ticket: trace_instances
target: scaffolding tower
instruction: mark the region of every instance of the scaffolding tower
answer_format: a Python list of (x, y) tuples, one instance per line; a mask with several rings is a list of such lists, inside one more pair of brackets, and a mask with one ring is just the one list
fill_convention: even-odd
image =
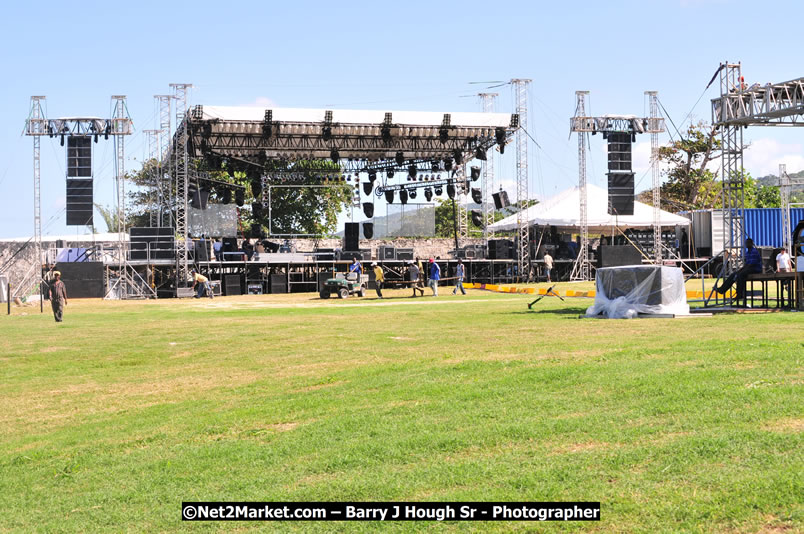
[(48, 122), (43, 109), (43, 104), (46, 100), (46, 96), (32, 96), (28, 120), (26, 122), (26, 135), (32, 136), (33, 144), (33, 170), (34, 192), (34, 216), (35, 274), (35, 279), (37, 284), (41, 282), (42, 272), (42, 234), (41, 211), (41, 136), (49, 134)]
[(570, 130), (578, 133), (578, 156), (579, 172), (578, 176), (580, 233), (581, 240), (577, 259), (573, 268), (570, 279), (586, 281), (591, 279), (591, 269), (588, 256), (588, 245), (589, 241), (588, 228), (588, 209), (586, 163), (586, 151), (587, 133), (593, 131), (593, 127), (590, 123), (591, 119), (586, 117), (585, 107), (586, 97), (590, 91), (576, 91), (576, 109)]
[[(494, 237), (494, 232), (489, 228), (494, 222), (494, 217), (495, 211), (492, 199), (494, 192), (494, 156), (492, 152), (482, 164), (483, 194), (482, 213), (483, 219), (483, 236), (486, 241)], [(495, 109), (495, 104), (498, 93), (479, 93), (482, 105), (483, 112), (489, 113), (493, 113)]]
[(159, 198), (159, 226), (170, 227), (175, 227), (175, 223), (172, 208), (176, 204), (170, 178), (170, 166), (168, 160), (168, 154), (170, 146), (172, 95), (154, 95), (158, 107), (159, 125), (159, 153), (157, 167)]
[(518, 206), (517, 219), (517, 240), (516, 244), (518, 264), (517, 279), (521, 281), (528, 281), (530, 277), (529, 224), (527, 216), (527, 211), (529, 196), (529, 184), (527, 139), (528, 119), (528, 91), (531, 81), (530, 79), (512, 79), (511, 83), (515, 92), (516, 112), (519, 118), (519, 127), (516, 132), (517, 199)]
[(173, 146), (172, 161), (173, 171), (177, 201), (175, 205), (176, 219), (176, 232), (179, 240), (177, 253), (176, 288), (187, 282), (189, 271), (189, 251), (190, 241), (189, 237), (187, 215), (189, 203), (188, 194), (189, 186), (188, 165), (189, 161), (187, 124), (184, 120), (187, 112), (187, 100), (188, 92), (192, 85), (184, 83), (173, 83), (169, 85), (174, 90), (173, 97), (176, 101), (176, 108), (175, 123), (177, 127)]
[(649, 100), (649, 116), (647, 126), (647, 131), (650, 135), (651, 149), (650, 163), (651, 167), (652, 183), (653, 227), (654, 259), (654, 264), (659, 266), (662, 262), (662, 257), (660, 191), (661, 184), (659, 166), (659, 147), (658, 134), (664, 131), (663, 121), (659, 120), (658, 92), (654, 91), (646, 91), (645, 94)]

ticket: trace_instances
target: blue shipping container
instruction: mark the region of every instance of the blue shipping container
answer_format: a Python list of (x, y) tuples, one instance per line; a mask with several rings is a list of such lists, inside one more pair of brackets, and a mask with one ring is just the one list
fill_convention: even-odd
[[(753, 239), (755, 245), (763, 247), (781, 247), (784, 241), (791, 241), (791, 236), (782, 236), (782, 221), (780, 208), (750, 208), (744, 210), (744, 222), (745, 236)], [(791, 232), (794, 230), (799, 221), (804, 220), (804, 208), (790, 208)]]

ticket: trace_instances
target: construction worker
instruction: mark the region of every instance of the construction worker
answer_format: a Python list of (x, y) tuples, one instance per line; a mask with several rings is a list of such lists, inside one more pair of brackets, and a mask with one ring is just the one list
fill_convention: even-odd
[(191, 274), (193, 278), (193, 288), (198, 287), (196, 296), (193, 298), (200, 298), (206, 292), (208, 297), (212, 300), (213, 296), (212, 290), (209, 283), (208, 278), (202, 275), (195, 270), (197, 269), (192, 269)]
[(65, 284), (60, 280), (61, 273), (58, 271), (54, 271), (55, 281), (50, 285), (49, 296), (54, 316), (56, 322), (63, 322), (63, 310), (67, 303), (67, 298)]

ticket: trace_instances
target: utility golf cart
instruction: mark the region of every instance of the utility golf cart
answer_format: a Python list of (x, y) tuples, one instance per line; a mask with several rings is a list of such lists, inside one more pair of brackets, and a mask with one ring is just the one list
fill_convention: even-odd
[(336, 294), (339, 298), (344, 299), (351, 295), (356, 294), (364, 298), (368, 284), (369, 276), (365, 274), (359, 275), (356, 273), (336, 273), (336, 277), (327, 280), (320, 292), (320, 298), (325, 299), (329, 298), (331, 294)]

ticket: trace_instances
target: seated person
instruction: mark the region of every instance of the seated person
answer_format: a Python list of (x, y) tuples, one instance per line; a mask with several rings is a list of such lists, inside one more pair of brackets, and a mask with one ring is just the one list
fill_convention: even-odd
[(745, 243), (746, 249), (745, 261), (743, 266), (729, 275), (719, 287), (715, 287), (716, 291), (721, 294), (725, 294), (732, 286), (736, 281), (737, 285), (737, 300), (741, 300), (745, 297), (746, 281), (747, 277), (751, 274), (762, 273), (762, 265), (761, 254), (754, 246), (752, 238), (747, 238)]

